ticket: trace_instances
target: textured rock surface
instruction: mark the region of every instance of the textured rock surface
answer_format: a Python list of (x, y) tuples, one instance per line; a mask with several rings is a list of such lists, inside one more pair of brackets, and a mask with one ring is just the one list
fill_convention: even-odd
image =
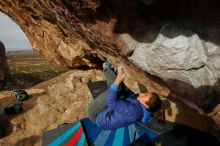
[[(1, 121), (1, 127), (5, 125), (6, 131), (5, 135), (7, 137), (0, 139), (0, 145), (6, 145), (4, 146), (15, 145), (23, 146), (36, 145), (40, 145), (42, 132), (49, 129), (54, 128), (61, 124), (65, 122), (70, 123), (78, 120), (78, 119), (86, 116), (88, 104), (91, 102), (92, 98), (90, 93), (86, 84), (89, 80), (94, 81), (103, 80), (104, 77), (101, 71), (94, 70), (86, 71), (75, 70), (65, 73), (58, 77), (42, 83), (26, 90), (29, 93), (30, 97), (23, 105), (24, 109), (22, 113), (14, 116), (8, 117), (8, 123)], [(6, 106), (15, 103), (16, 101), (10, 97), (11, 91), (2, 91), (0, 94), (0, 107), (1, 109)]]
[[(209, 102), (212, 98), (214, 93), (219, 92), (219, 89), (215, 87), (219, 87), (220, 61), (216, 56), (220, 51), (219, 47), (215, 45), (212, 47), (207, 47), (207, 43), (202, 40), (197, 33), (174, 25), (167, 24), (163, 26), (156, 39), (153, 43), (147, 46), (134, 41), (131, 45), (135, 46), (135, 50), (133, 54), (129, 59), (142, 69), (151, 74), (161, 77), (176, 93), (185, 98), (201, 106), (207, 103), (204, 102)], [(214, 55), (210, 55), (211, 52)]]
[[(136, 81), (148, 87), (149, 91), (153, 91), (163, 96), (167, 97), (172, 96), (182, 100), (186, 104), (193, 108), (199, 109), (194, 104), (204, 107), (212, 112), (217, 106), (210, 105), (214, 102), (213, 92), (218, 93), (219, 83), (218, 79), (219, 75), (219, 39), (220, 35), (219, 24), (220, 9), (218, 0), (181, 0), (177, 1), (173, 0), (104, 0), (56, 0), (34, 1), (22, 0), (14, 1), (8, 0), (0, 1), (0, 11), (6, 14), (16, 22), (26, 34), (30, 41), (34, 49), (38, 50), (43, 56), (49, 60), (53, 60), (58, 63), (73, 68), (84, 66), (94, 67), (97, 60), (105, 55), (115, 64), (121, 64), (126, 67), (128, 76), (132, 76)], [(175, 25), (166, 26), (167, 22), (171, 22)], [(215, 124), (210, 123), (213, 127), (218, 128)], [(146, 56), (152, 59), (147, 60)], [(216, 125), (220, 125), (219, 120)], [(215, 135), (220, 135), (216, 131)], [(198, 126), (197, 129), (203, 129)], [(156, 62), (153, 61), (156, 57)]]
[(5, 47), (4, 44), (0, 41), (0, 90), (4, 84), (5, 78), (9, 76), (9, 69), (7, 63), (5, 51)]
[[(104, 56), (111, 58), (117, 63), (121, 63), (125, 65), (130, 74), (135, 74), (137, 81), (147, 86), (151, 90), (165, 96), (169, 95), (170, 91), (165, 84), (161, 84), (161, 80), (155, 80), (144, 72), (128, 62), (126, 56), (120, 55), (120, 48), (123, 46), (118, 39), (114, 31), (116, 27), (117, 22), (116, 18), (111, 16), (108, 6), (109, 1), (101, 3), (100, 1), (92, 0), (81, 1), (79, 0), (74, 1), (64, 0), (48, 1), (50, 0), (42, 1), (19, 1), (13, 2), (9, 0), (0, 1), (0, 10), (14, 20), (21, 28), (25, 32), (31, 43), (33, 48), (37, 50), (48, 60), (53, 60), (59, 64), (62, 64), (69, 67), (74, 68), (85, 65), (91, 67), (95, 66), (97, 58), (101, 58)], [(142, 75), (142, 78), (137, 77)]]

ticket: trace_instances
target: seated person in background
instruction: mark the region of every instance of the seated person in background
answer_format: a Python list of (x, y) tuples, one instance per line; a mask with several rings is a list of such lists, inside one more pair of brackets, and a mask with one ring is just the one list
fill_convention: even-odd
[(90, 119), (99, 127), (103, 129), (107, 129), (109, 130), (119, 128), (136, 122), (140, 120), (144, 124), (152, 118), (151, 113), (158, 111), (161, 107), (161, 100), (156, 93), (148, 92), (144, 94), (136, 94), (126, 87), (123, 81), (126, 75), (122, 66), (118, 68), (113, 71), (110, 64), (108, 60), (103, 64), (103, 71), (107, 81), (108, 86), (108, 90), (99, 95), (90, 105), (88, 111), (88, 115)]

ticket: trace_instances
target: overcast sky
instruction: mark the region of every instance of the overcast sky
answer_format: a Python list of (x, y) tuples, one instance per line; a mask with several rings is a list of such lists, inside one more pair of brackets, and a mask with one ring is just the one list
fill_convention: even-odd
[(24, 33), (18, 25), (6, 15), (0, 12), (0, 41), (5, 45), (6, 49), (6, 51), (17, 50), (30, 50), (32, 48), (30, 43), (28, 39)]

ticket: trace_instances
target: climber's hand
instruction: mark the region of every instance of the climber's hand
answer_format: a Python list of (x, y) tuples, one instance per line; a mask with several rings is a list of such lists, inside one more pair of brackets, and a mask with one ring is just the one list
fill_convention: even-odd
[(116, 78), (114, 82), (114, 83), (118, 85), (125, 79), (126, 75), (124, 69), (124, 67), (118, 67), (118, 73)]

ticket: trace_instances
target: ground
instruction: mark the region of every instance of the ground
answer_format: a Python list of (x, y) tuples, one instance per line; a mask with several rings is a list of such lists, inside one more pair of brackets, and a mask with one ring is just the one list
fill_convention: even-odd
[(25, 88), (27, 88), (37, 84), (38, 83), (45, 81), (51, 78), (59, 75), (69, 70), (69, 69), (63, 67), (56, 64), (55, 63), (44, 60), (39, 54), (31, 50), (32, 51), (20, 51), (8, 52), (7, 55), (7, 60), (10, 70), (11, 78), (4, 89)]

